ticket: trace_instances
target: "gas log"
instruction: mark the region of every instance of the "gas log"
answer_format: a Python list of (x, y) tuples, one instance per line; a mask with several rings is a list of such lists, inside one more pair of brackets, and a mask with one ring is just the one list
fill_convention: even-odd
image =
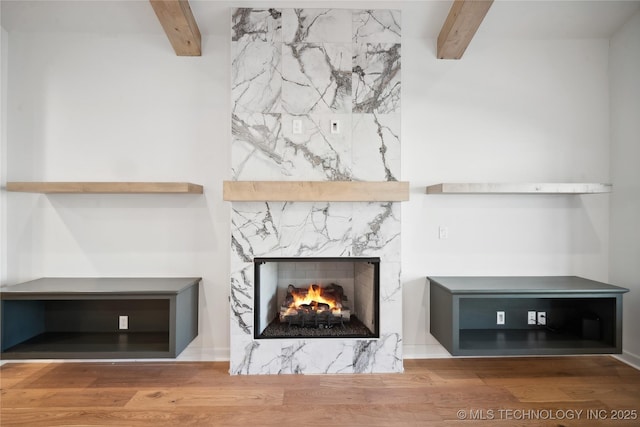
[(287, 289), (287, 294), (283, 303), (280, 308), (279, 322), (285, 322), (290, 325), (305, 326), (330, 327), (338, 324), (344, 326), (344, 322), (349, 322), (351, 315), (350, 308), (345, 304), (348, 300), (342, 287), (334, 283), (324, 287), (314, 284), (306, 288), (298, 288), (290, 284)]

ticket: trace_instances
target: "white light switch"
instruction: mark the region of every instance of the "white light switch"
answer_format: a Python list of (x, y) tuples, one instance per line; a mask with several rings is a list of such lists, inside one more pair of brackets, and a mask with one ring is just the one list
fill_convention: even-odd
[(292, 133), (295, 134), (302, 134), (302, 120), (298, 119), (294, 119), (292, 123)]
[(444, 226), (439, 226), (438, 231), (439, 240), (440, 239), (448, 239), (448, 227)]

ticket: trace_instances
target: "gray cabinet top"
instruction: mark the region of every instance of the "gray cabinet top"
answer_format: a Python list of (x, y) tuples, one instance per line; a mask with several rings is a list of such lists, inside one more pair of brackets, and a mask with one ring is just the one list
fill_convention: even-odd
[(499, 294), (558, 293), (626, 293), (628, 289), (575, 276), (506, 276), (484, 277), (440, 276), (436, 277), (428, 277), (429, 281), (444, 288), (453, 294)]
[(198, 284), (201, 278), (41, 278), (11, 286), (0, 287), (1, 295), (3, 299), (18, 295), (41, 295), (62, 294), (71, 295), (104, 294), (177, 294), (190, 286)]

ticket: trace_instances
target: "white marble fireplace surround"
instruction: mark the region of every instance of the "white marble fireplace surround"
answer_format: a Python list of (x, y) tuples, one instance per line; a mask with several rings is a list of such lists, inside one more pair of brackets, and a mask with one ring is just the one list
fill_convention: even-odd
[[(402, 300), (400, 274), (400, 204), (391, 202), (234, 202), (232, 206), (230, 374), (305, 374), (402, 372)], [(400, 11), (391, 10), (303, 9), (261, 9), (240, 8), (231, 10), (232, 54), (232, 180), (393, 181), (400, 179), (400, 64), (401, 38)], [(253, 331), (254, 281), (252, 260), (256, 257), (380, 257), (380, 339), (342, 339), (336, 338), (255, 340)], [(331, 120), (339, 120), (340, 133), (331, 133)], [(301, 133), (294, 133), (293, 121), (300, 120)]]

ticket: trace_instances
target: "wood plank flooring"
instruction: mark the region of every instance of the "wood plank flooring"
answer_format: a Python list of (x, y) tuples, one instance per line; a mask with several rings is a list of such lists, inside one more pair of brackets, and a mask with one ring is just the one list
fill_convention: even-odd
[(0, 421), (1, 426), (84, 426), (107, 425), (136, 426), (368, 426), (640, 426), (640, 371), (608, 356), (506, 358), (405, 360), (405, 373), (398, 374), (229, 376), (227, 363), (200, 362), (34, 363), (9, 362), (0, 367), (1, 404)]

